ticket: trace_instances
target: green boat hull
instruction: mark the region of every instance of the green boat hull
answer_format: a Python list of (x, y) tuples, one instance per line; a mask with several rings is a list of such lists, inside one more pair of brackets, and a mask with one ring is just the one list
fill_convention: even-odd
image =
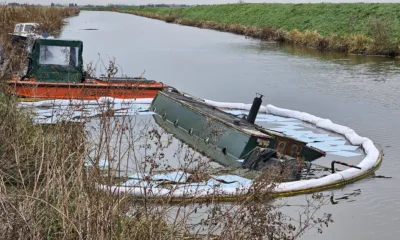
[[(254, 124), (250, 124), (228, 113), (206, 104), (200, 100), (185, 96), (181, 93), (159, 92), (153, 100), (151, 104), (151, 110), (157, 114), (156, 122), (164, 127), (169, 132), (177, 135), (178, 139), (182, 140), (222, 165), (229, 166), (238, 166), (238, 160), (244, 158), (257, 146), (275, 149), (280, 153), (294, 157), (300, 157), (307, 161), (312, 161), (325, 155), (323, 151), (306, 146), (306, 143), (302, 142), (290, 137), (264, 129)], [(178, 137), (183, 134), (185, 137)]]
[(208, 144), (202, 139), (192, 134), (192, 135), (185, 129), (180, 127), (176, 127), (173, 123), (167, 120), (163, 120), (161, 116), (155, 114), (153, 115), (155, 122), (167, 132), (173, 135), (173, 136), (189, 146), (196, 151), (210, 158), (214, 161), (224, 166), (229, 167), (236, 168), (241, 166), (241, 163), (237, 161), (238, 158), (229, 153), (225, 155), (220, 148), (212, 144)]

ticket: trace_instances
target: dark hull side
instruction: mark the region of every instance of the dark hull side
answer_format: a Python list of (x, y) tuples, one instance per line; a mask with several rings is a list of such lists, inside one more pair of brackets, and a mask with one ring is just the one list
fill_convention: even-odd
[(27, 37), (18, 35), (12, 35), (11, 38), (11, 43), (14, 44), (27, 44)]
[[(189, 134), (189, 132), (182, 128), (176, 126), (171, 122), (167, 120), (163, 120), (161, 116), (154, 114), (153, 117), (156, 123), (166, 131), (171, 134), (178, 139), (189, 146), (194, 150), (210, 158), (211, 160), (231, 169), (233, 171), (238, 168), (243, 168), (243, 164), (235, 157), (230, 155), (224, 155), (221, 149), (214, 145), (210, 144), (206, 144), (203, 139), (199, 138), (196, 136)], [(265, 164), (265, 168), (276, 166), (281, 166), (285, 163), (285, 171), (282, 173), (284, 177), (284, 182), (300, 180), (299, 169), (297, 165), (297, 160), (294, 158), (290, 159), (286, 159), (284, 163), (282, 163), (280, 159), (272, 158)], [(245, 171), (251, 176), (258, 176), (260, 170), (254, 170), (246, 169)]]
[(188, 144), (191, 148), (218, 163), (224, 166), (234, 168), (241, 167), (241, 163), (237, 161), (238, 158), (230, 154), (229, 153), (225, 155), (222, 151), (222, 149), (212, 144), (207, 144), (204, 140), (200, 138), (195, 135), (191, 134), (185, 129), (175, 125), (171, 122), (167, 120), (163, 120), (161, 116), (154, 114), (153, 116), (156, 123), (166, 131), (184, 143)]
[[(228, 165), (235, 164), (236, 160), (240, 159), (256, 146), (258, 137), (229, 125), (225, 125), (223, 122), (215, 120), (213, 116), (203, 114), (194, 108), (168, 97), (168, 95), (160, 93), (156, 96), (151, 105), (151, 110), (158, 114), (163, 121), (171, 123), (178, 128), (184, 129), (201, 140), (201, 142), (207, 143), (216, 147), (226, 156), (229, 156), (229, 161), (225, 159), (220, 161), (222, 165)], [(261, 133), (266, 139), (271, 138), (270, 137)], [(215, 109), (215, 113), (221, 110)], [(216, 158), (215, 156), (211, 156), (212, 158)]]

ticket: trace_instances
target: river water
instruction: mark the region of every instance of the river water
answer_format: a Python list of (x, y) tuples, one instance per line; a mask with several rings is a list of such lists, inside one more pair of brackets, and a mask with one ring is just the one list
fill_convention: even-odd
[[(129, 76), (137, 76), (143, 73), (146, 78), (163, 82), (199, 97), (218, 101), (241, 102), (251, 103), (256, 92), (266, 95), (263, 104), (269, 103), (280, 107), (304, 111), (352, 128), (360, 135), (372, 139), (380, 150), (385, 153), (383, 164), (376, 174), (393, 178), (368, 178), (340, 189), (326, 191), (324, 194), (332, 199), (332, 203), (322, 207), (321, 212), (332, 213), (334, 221), (322, 234), (323, 239), (375, 239), (379, 238), (394, 239), (400, 232), (400, 181), (396, 174), (400, 167), (397, 154), (399, 149), (397, 145), (400, 134), (400, 104), (397, 98), (400, 90), (400, 64), (394, 60), (381, 57), (347, 56), (342, 54), (322, 53), (296, 47), (279, 45), (272, 42), (262, 42), (236, 35), (208, 30), (169, 24), (160, 21), (124, 14), (109, 12), (83, 12), (78, 16), (70, 19), (62, 34), (62, 38), (83, 40), (84, 44), (84, 63), (92, 62), (99, 69), (115, 56), (120, 72)], [(297, 196), (286, 199), (290, 205), (305, 203), (305, 196)], [(314, 231), (309, 231), (303, 237), (307, 239), (322, 237)]]

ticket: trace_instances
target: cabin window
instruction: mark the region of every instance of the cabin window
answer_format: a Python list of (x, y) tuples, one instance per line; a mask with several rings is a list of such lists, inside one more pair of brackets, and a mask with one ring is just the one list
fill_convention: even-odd
[(15, 29), (15, 32), (21, 32), (23, 28), (23, 25), (17, 25)]
[(293, 151), (291, 152), (297, 153), (298, 147), (297, 145), (293, 145), (291, 149)]
[(40, 53), (39, 64), (44, 65), (51, 65), (72, 66), (78, 66), (78, 52), (80, 50), (76, 47), (54, 46), (46, 45), (41, 45), (40, 48)]
[(29, 33), (29, 31), (30, 33), (32, 29), (32, 25), (26, 25), (25, 24), (24, 31)]
[(279, 152), (283, 153), (285, 149), (286, 145), (286, 143), (284, 142), (280, 142), (278, 145), (278, 149), (277, 147), (278, 152)]

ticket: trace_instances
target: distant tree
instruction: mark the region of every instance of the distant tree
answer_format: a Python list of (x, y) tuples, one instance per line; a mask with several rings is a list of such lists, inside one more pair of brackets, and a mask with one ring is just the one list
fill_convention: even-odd
[(54, 7), (56, 5), (53, 3), (51, 3), (51, 6)]

